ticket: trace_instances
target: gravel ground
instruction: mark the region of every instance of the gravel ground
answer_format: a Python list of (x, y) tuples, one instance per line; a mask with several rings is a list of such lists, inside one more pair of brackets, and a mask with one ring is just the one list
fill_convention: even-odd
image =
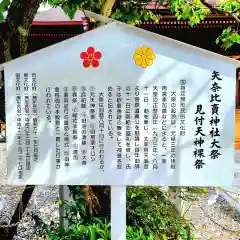
[(6, 183), (7, 181), (7, 170), (6, 153), (6, 143), (0, 143), (0, 182), (2, 185)]
[[(20, 198), (20, 195), (23, 188), (18, 186), (3, 185), (7, 183), (7, 165), (5, 155), (6, 151), (6, 147), (5, 143), (0, 143), (0, 198), (0, 225), (8, 224)], [(58, 186), (37, 186), (32, 196), (37, 196), (36, 197), (36, 209), (39, 213), (41, 218), (46, 222), (59, 220), (58, 207), (55, 202), (58, 197)], [(30, 201), (23, 218), (21, 222), (18, 226), (18, 232), (14, 239), (15, 240), (35, 240), (37, 239), (34, 233), (33, 227), (34, 223), (29, 215), (30, 211), (35, 211), (34, 206), (34, 197)]]
[[(58, 210), (58, 206), (55, 202), (58, 197), (58, 186), (38, 186), (35, 190), (33, 194), (36, 198), (36, 208), (34, 208), (34, 198), (31, 199), (23, 218), (21, 222), (18, 226), (18, 230), (17, 234), (14, 238), (14, 240), (38, 240), (34, 234), (34, 228), (33, 230), (34, 222), (28, 214), (33, 211), (37, 210), (41, 218), (46, 222), (55, 221), (59, 220)], [(22, 188), (18, 187), (10, 186), (4, 186), (0, 185), (0, 193), (4, 198), (5, 204), (4, 209), (0, 210), (0, 220), (1, 224), (8, 223), (18, 202), (20, 198), (20, 195)]]
[(192, 221), (195, 227), (195, 233), (199, 240), (240, 240), (240, 215), (233, 206), (230, 206), (228, 202), (220, 196), (219, 196), (214, 204), (208, 205), (205, 199), (201, 199), (199, 203), (194, 203), (191, 209), (187, 215)]

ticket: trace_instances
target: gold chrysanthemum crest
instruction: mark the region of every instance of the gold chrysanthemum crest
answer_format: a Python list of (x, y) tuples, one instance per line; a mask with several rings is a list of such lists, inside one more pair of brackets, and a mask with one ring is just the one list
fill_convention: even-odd
[(142, 46), (142, 47), (136, 49), (135, 54), (134, 52), (133, 58), (135, 62), (136, 65), (141, 67), (144, 68), (145, 68), (152, 65), (155, 59), (156, 58), (154, 53), (152, 49), (146, 46)]

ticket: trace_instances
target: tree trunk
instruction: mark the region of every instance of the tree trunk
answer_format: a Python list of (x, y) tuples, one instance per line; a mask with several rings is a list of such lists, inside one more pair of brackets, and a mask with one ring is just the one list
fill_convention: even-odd
[(8, 14), (6, 18), (6, 22), (2, 24), (4, 24), (4, 29), (1, 35), (2, 39), (2, 44), (4, 52), (3, 56), (1, 56), (1, 63), (6, 62), (19, 57), (27, 54), (28, 44), (28, 37), (30, 28), (33, 20), (42, 1), (43, 0), (28, 0), (24, 1), (20, 0), (13, 0), (8, 10)]
[[(42, 1), (43, 0), (12, 0), (11, 4), (8, 10), (8, 12), (5, 23), (1, 23), (2, 27), (2, 31), (0, 34), (0, 39), (3, 39), (0, 42), (1, 48), (4, 51), (0, 55), (0, 64), (7, 62), (11, 60), (27, 54), (28, 48), (28, 41), (29, 31), (33, 20)], [(5, 110), (2, 111), (3, 107), (5, 103), (5, 98), (1, 97), (2, 102), (1, 105), (1, 120), (5, 119)]]
[(100, 12), (101, 15), (108, 17), (111, 15), (112, 9), (114, 5), (116, 0), (105, 0), (105, 2), (104, 2)]

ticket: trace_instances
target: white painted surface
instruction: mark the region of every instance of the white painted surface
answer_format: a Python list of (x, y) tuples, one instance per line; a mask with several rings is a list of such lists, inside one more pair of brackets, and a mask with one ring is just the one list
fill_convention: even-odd
[[(206, 185), (231, 185), (234, 159), (235, 86), (236, 62), (225, 57), (136, 28), (127, 25), (114, 22), (65, 41), (4, 64), (6, 83), (6, 115), (7, 129), (12, 129), (7, 133), (9, 181), (10, 184), (55, 184), (126, 185)], [(77, 161), (70, 156), (70, 167), (65, 167), (64, 151), (70, 150), (74, 143), (70, 134), (70, 148), (66, 150), (62, 142), (60, 147), (61, 155), (61, 169), (56, 171), (56, 137), (54, 121), (50, 122), (46, 119), (45, 104), (46, 86), (53, 87), (71, 87), (75, 85), (79, 88), (84, 84), (88, 87), (95, 86), (97, 93), (104, 92), (105, 96), (105, 106), (107, 110), (107, 102), (108, 86), (114, 87), (113, 109), (116, 109), (116, 88), (119, 84), (123, 89), (130, 83), (133, 89), (138, 85), (140, 89), (140, 159), (140, 169), (135, 170), (134, 147), (134, 138), (131, 139), (131, 162), (126, 157), (126, 147), (125, 142), (126, 125), (123, 123), (123, 151), (123, 170), (117, 170), (117, 156), (116, 111), (113, 112), (113, 125), (114, 139), (108, 137), (107, 124), (104, 130), (104, 166), (99, 160), (99, 144), (96, 144), (96, 161), (92, 161), (88, 158), (88, 164), (83, 167), (81, 160)], [(149, 108), (150, 113), (149, 122), (149, 132), (144, 131), (144, 89), (146, 85), (150, 88), (157, 86), (161, 89), (165, 84), (168, 88), (168, 97), (171, 91), (177, 91), (177, 104), (180, 100), (180, 81), (183, 79), (187, 81), (186, 123), (186, 136), (180, 136), (180, 121), (177, 117), (176, 132), (176, 170), (170, 169), (172, 151), (170, 140), (171, 132), (175, 130), (170, 121), (170, 111), (167, 116), (167, 126), (168, 142), (165, 151), (161, 146), (160, 129), (159, 133), (158, 154), (158, 171), (152, 168), (153, 156), (151, 142), (153, 134), (153, 127), (161, 129), (161, 115), (159, 125), (152, 125), (152, 95), (150, 94)], [(37, 95), (39, 100), (38, 105), (38, 117), (39, 161), (35, 162), (31, 159), (32, 170), (26, 170), (23, 163), (24, 180), (17, 179), (17, 149), (16, 138), (17, 130), (15, 84), (16, 72), (23, 73), (37, 73)], [(210, 128), (209, 123), (211, 116), (209, 104), (209, 90), (212, 86), (211, 77), (214, 70), (219, 72), (222, 78), (221, 85), (221, 97), (222, 103), (219, 114), (221, 120), (218, 126), (221, 135), (219, 139), (221, 148), (221, 154), (218, 159), (208, 159), (212, 139), (208, 137), (204, 138), (205, 142), (203, 147), (206, 157), (204, 161), (207, 165), (199, 170), (194, 167), (195, 160), (193, 156), (193, 141), (196, 128), (193, 117), (198, 104), (202, 104), (203, 109), (206, 113), (203, 128), (207, 135)], [(137, 49), (143, 45), (151, 47), (156, 55), (156, 59), (151, 67), (144, 69), (135, 65), (132, 56)], [(103, 55), (98, 69), (84, 69), (78, 55), (90, 46), (94, 46), (97, 51), (101, 51)], [(144, 169), (144, 136), (148, 136), (149, 142), (149, 158), (150, 165), (148, 170)], [(61, 104), (61, 131), (59, 136), (64, 139), (64, 118)], [(80, 104), (69, 103), (69, 113), (76, 107), (81, 114)], [(167, 153), (167, 163), (161, 163), (163, 153)], [(90, 144), (86, 146), (87, 155), (90, 156)], [(180, 116), (180, 105), (178, 103), (176, 115)], [(135, 127), (132, 122), (131, 131), (135, 133)], [(108, 123), (107, 114), (105, 114), (104, 123)], [(131, 164), (131, 169), (126, 170), (127, 163)], [(19, 94), (26, 94), (22, 87)], [(32, 92), (30, 88), (28, 92), (30, 99)], [(61, 92), (61, 101), (63, 104), (63, 92)], [(121, 109), (125, 113), (125, 104)], [(28, 81), (31, 87), (31, 76)], [(135, 103), (132, 97), (131, 106)], [(83, 148), (78, 146), (79, 153)], [(171, 104), (169, 96), (168, 107)], [(99, 124), (97, 118), (94, 124)], [(23, 77), (20, 82), (23, 86)], [(24, 112), (24, 106), (22, 102), (22, 109)], [(98, 126), (95, 131), (99, 133)], [(52, 113), (52, 118), (56, 117)], [(83, 157), (79, 154), (79, 159)]]
[[(7, 175), (7, 171), (6, 156), (6, 143), (0, 143), (0, 177), (0, 181), (2, 184), (6, 184), (7, 182), (7, 178), (6, 180)], [(233, 186), (240, 188), (240, 150), (235, 150), (235, 168), (233, 178)]]
[(124, 186), (112, 186), (111, 189), (111, 239), (118, 240), (126, 240), (126, 187)]

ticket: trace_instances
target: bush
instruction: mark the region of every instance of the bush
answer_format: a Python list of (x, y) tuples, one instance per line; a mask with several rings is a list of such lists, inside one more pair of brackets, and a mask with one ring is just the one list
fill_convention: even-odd
[[(110, 218), (109, 211), (107, 211), (105, 216), (98, 214), (97, 212), (93, 215), (89, 214), (86, 207), (89, 204), (86, 200), (86, 193), (84, 187), (76, 186), (69, 186), (70, 192), (72, 196), (73, 200), (69, 201), (63, 201), (59, 200), (58, 203), (61, 207), (64, 207), (66, 214), (65, 218), (68, 220), (68, 225), (67, 229), (62, 229), (59, 223), (52, 222), (49, 224), (44, 223), (39, 217), (39, 216), (35, 214), (32, 216), (35, 221), (35, 230), (37, 235), (41, 237), (41, 239), (58, 240), (107, 240), (111, 239), (110, 222)], [(93, 200), (94, 199), (94, 201), (98, 202), (98, 200), (94, 194)], [(93, 196), (92, 191), (91, 194), (87, 192), (87, 196)], [(90, 192), (91, 188), (87, 187)], [(109, 194), (108, 190), (105, 194)]]
[(156, 239), (167, 240), (176, 239), (180, 236), (182, 240), (191, 240), (195, 239), (192, 232), (193, 227), (190, 222), (180, 216), (176, 208), (170, 201), (166, 192), (164, 191), (160, 191), (160, 187), (127, 187), (127, 239), (129, 240), (133, 239), (136, 235), (135, 239), (144, 240)]
[(152, 235), (144, 235), (142, 228), (136, 228), (129, 226), (127, 228), (126, 235), (126, 239), (129, 240), (155, 240), (154, 236)]

